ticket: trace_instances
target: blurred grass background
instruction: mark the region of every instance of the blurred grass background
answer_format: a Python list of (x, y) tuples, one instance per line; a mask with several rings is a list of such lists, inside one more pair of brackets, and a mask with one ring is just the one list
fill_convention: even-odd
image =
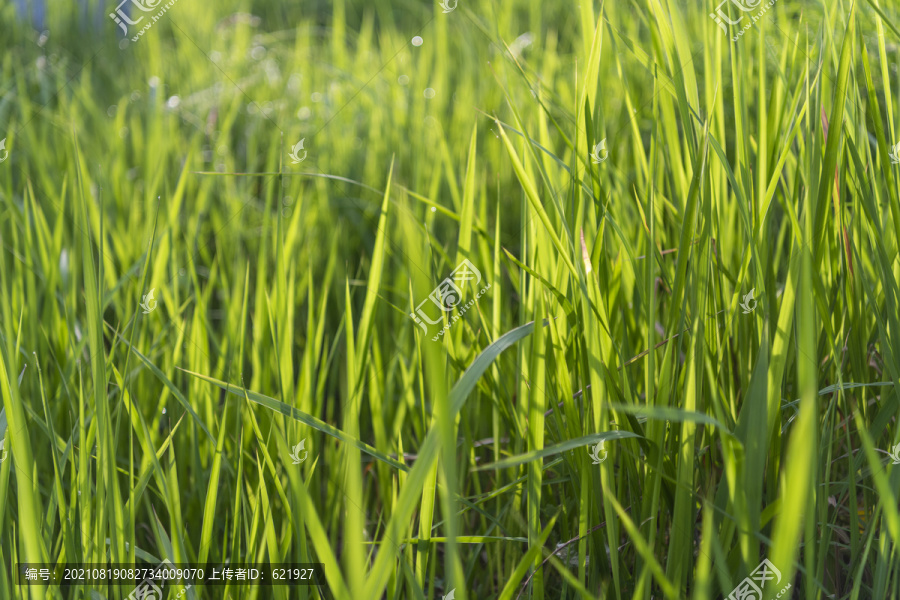
[[(188, 598), (439, 598), (663, 598), (723, 598), (767, 557), (794, 598), (891, 598), (900, 594), (900, 473), (887, 454), (900, 440), (899, 170), (890, 157), (896, 134), (900, 10), (878, 1), (823, 3), (780, 0), (735, 43), (709, 17), (716, 5), (666, 1), (460, 4), (451, 13), (422, 2), (178, 2), (135, 43), (124, 41), (106, 6), (49, 1), (41, 14), (21, 14), (21, 1), (1, 7), (0, 133), (10, 154), (0, 166), (1, 435), (10, 459), (0, 462), (0, 597), (127, 597), (132, 588), (17, 586), (16, 562), (324, 562), (326, 587), (192, 587)], [(465, 258), (492, 287), (437, 343), (408, 315)], [(295, 466), (289, 452), (303, 439), (310, 458)], [(287, 153), (303, 138), (307, 159), (294, 166)], [(602, 439), (608, 458), (594, 465), (588, 451)], [(597, 165), (590, 150), (603, 139), (610, 156)], [(151, 288), (159, 305), (146, 315), (139, 304)], [(752, 289), (759, 304), (747, 314), (740, 305)]]

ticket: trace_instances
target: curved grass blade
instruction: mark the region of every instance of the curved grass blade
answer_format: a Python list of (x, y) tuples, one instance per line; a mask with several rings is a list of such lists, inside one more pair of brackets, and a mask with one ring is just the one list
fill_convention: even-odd
[(845, 390), (866, 387), (874, 387), (891, 386), (895, 384), (891, 382), (857, 383), (846, 382), (844, 383), (831, 385), (821, 389), (818, 393), (820, 396), (829, 394), (841, 390)]
[(339, 440), (349, 444), (383, 462), (403, 471), (410, 471), (409, 467), (380, 452), (374, 448), (315, 417), (268, 396), (210, 377), (181, 368), (175, 367), (186, 373), (213, 384), (226, 391), (243, 398), (245, 394), (250, 400), (272, 410), (292, 418)]
[[(196, 413), (182, 393), (157, 366), (139, 351), (117, 331), (114, 332), (120, 339), (124, 343), (144, 362), (154, 375), (161, 380), (172, 393), (183, 407), (187, 410), (197, 424), (206, 434), (212, 444), (216, 445), (216, 440), (212, 435), (204, 423)], [(110, 329), (113, 328), (107, 324)]]
[(736, 440), (735, 435), (726, 426), (716, 419), (706, 414), (671, 407), (651, 406), (638, 406), (610, 403), (609, 406), (612, 410), (656, 420), (679, 422), (691, 422), (714, 426), (727, 436)]
[(533, 546), (524, 554), (511, 575), (510, 575), (504, 588), (498, 598), (498, 600), (509, 600), (513, 597), (514, 589), (526, 574), (530, 566), (539, 555), (543, 546), (554, 526), (559, 513), (558, 511), (550, 520), (547, 526), (541, 533), (538, 542), (540, 543)]
[(598, 442), (624, 438), (638, 438), (643, 436), (631, 432), (619, 430), (613, 430), (589, 435), (537, 450), (525, 453), (499, 461), (477, 467), (474, 471), (493, 470), (507, 468), (531, 462), (583, 446)]
[[(452, 410), (452, 417), (456, 416), (479, 379), (498, 355), (515, 343), (533, 332), (534, 323), (533, 321), (507, 332), (490, 345), (476, 358), (449, 392)], [(546, 326), (550, 321), (545, 319), (542, 326)]]
[[(431, 469), (432, 462), (437, 458), (439, 435), (436, 428), (432, 427), (426, 436), (418, 455), (416, 463), (410, 471), (406, 481), (394, 505), (394, 511), (385, 529), (385, 537), (392, 538), (405, 537), (403, 531), (417, 505), (417, 500), (421, 495), (425, 480)], [(472, 363), (448, 394), (451, 407), (450, 418), (454, 419), (464, 404), (480, 378), (500, 353), (531, 333), (535, 327), (533, 321), (505, 333), (483, 351)], [(373, 598), (381, 596), (391, 571), (388, 566), (395, 558), (398, 548), (390, 544), (383, 544), (371, 570), (372, 575), (366, 583), (366, 598)], [(541, 325), (545, 327), (549, 321), (545, 320)]]

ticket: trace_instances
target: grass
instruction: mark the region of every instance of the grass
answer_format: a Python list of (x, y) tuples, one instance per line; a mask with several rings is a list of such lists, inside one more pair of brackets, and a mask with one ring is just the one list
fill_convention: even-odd
[[(900, 596), (900, 472), (887, 453), (900, 442), (900, 168), (890, 160), (897, 138), (900, 11), (882, 0), (816, 2), (779, 0), (735, 42), (709, 16), (713, 2), (460, 3), (451, 13), (420, 2), (226, 2), (178, 2), (135, 43), (122, 43), (112, 19), (93, 24), (67, 3), (52, 2), (46, 36), (23, 25), (10, 4), (1, 8), (0, 134), (10, 155), (0, 164), (0, 435), (8, 458), (0, 462), (0, 598), (126, 598), (132, 585), (19, 586), (17, 563), (323, 563), (323, 587), (174, 586), (168, 597), (205, 598), (518, 598), (723, 599), (766, 558), (781, 573), (765, 596), (849, 599)], [(429, 295), (461, 263), (478, 269), (479, 281), (463, 285), (460, 305), (432, 326), (409, 318)], [(303, 138), (307, 158), (295, 165), (287, 153)], [(590, 154), (602, 139), (609, 155), (598, 164)], [(302, 440), (309, 456), (297, 465), (291, 455)], [(145, 313), (140, 303), (152, 288), (157, 306)], [(603, 461), (590, 456), (602, 440)]]

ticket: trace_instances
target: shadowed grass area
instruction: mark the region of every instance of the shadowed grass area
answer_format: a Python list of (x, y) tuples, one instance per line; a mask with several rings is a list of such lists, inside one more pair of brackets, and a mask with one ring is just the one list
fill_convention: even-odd
[(127, 38), (113, 19), (50, 0), (45, 33), (33, 31), (10, 3), (0, 7), (0, 246), (0, 598), (127, 598), (136, 584), (21, 585), (19, 563), (160, 564), (321, 563), (321, 586), (267, 586), (239, 579), (220, 586), (166, 584), (166, 598), (566, 599), (718, 599), (759, 584), (765, 598), (892, 598), (900, 594), (900, 256), (899, 9), (884, 1), (678, 3), (667, 0), (551, 4), (522, 0), (503, 3), (273, 2), (177, 3), (130, 10)]

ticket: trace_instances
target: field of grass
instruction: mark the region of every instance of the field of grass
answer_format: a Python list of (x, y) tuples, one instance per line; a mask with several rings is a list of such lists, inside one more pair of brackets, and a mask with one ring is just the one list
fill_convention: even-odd
[[(23, 585), (19, 563), (91, 564), (322, 563), (322, 586), (165, 585), (162, 597), (258, 599), (721, 599), (740, 593), (763, 560), (763, 598), (880, 599), (900, 596), (900, 5), (882, 0), (762, 0), (683, 2), (671, 0), (452, 2), (177, 1), (156, 20), (132, 7), (128, 38), (108, 15), (116, 6), (49, 0), (43, 33), (9, 3), (0, 6), (0, 459), (0, 598), (128, 598), (136, 584)], [(719, 8), (733, 25), (709, 17)]]

